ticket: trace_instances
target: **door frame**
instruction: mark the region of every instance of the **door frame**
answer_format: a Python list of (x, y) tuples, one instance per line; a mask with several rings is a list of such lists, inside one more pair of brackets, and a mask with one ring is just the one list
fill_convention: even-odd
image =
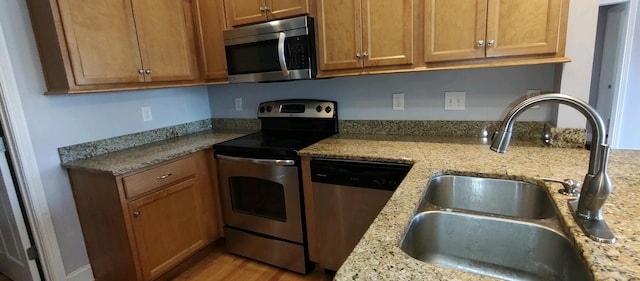
[(32, 231), (33, 237), (40, 259), (41, 268), (46, 280), (57, 281), (67, 280), (66, 273), (46, 199), (43, 185), (37, 164), (21, 101), (20, 96), (7, 47), (7, 43), (3, 30), (0, 25), (0, 79), (3, 95), (0, 95), (0, 119), (5, 128), (5, 134), (7, 147), (17, 180), (16, 185), (23, 200), (28, 225)]
[(611, 114), (611, 123), (609, 127), (609, 144), (614, 148), (618, 148), (621, 142), (619, 133), (622, 129), (623, 117), (623, 104), (628, 94), (627, 90), (629, 81), (631, 79), (629, 71), (630, 67), (632, 48), (639, 48), (639, 46), (633, 46), (634, 36), (637, 21), (639, 6), (638, 1), (620, 0), (600, 0), (600, 5), (619, 4), (624, 3), (627, 17), (623, 19), (623, 24), (618, 53), (619, 57), (616, 67), (619, 78), (614, 87)]

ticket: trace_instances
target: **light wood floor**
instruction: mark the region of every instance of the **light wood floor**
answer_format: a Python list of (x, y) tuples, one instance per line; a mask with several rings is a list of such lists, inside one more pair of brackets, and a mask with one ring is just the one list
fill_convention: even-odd
[(317, 267), (313, 272), (303, 275), (261, 263), (225, 252), (223, 243), (216, 243), (215, 247), (207, 256), (185, 271), (172, 280), (177, 281), (235, 281), (301, 281), (328, 281), (332, 280), (334, 276)]

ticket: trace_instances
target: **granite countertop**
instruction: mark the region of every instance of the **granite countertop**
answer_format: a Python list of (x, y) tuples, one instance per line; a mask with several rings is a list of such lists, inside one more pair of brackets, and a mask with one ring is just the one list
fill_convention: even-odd
[[(501, 154), (491, 151), (485, 139), (462, 139), (458, 142), (448, 138), (442, 140), (399, 136), (373, 137), (365, 135), (353, 135), (339, 134), (301, 150), (299, 154), (319, 157), (338, 158), (414, 163), (413, 167), (354, 250), (335, 276), (335, 280), (495, 280), (490, 278), (421, 262), (407, 255), (399, 248), (400, 240), (430, 177), (439, 174), (454, 174), (534, 180), (544, 177), (561, 179), (570, 178), (582, 181), (588, 168), (589, 152), (583, 149), (559, 148), (550, 148), (525, 142), (513, 142), (507, 154)], [(618, 239), (615, 244), (597, 243), (588, 238), (575, 223), (567, 205), (567, 197), (556, 192), (561, 186), (557, 184), (547, 184), (561, 216), (561, 220), (567, 228), (571, 238), (591, 269), (596, 280), (640, 280), (640, 221), (636, 218), (640, 217), (640, 151), (612, 150), (608, 170), (615, 188), (604, 207), (605, 219)]]
[(122, 175), (143, 168), (192, 153), (201, 150), (208, 149), (214, 144), (245, 135), (252, 131), (218, 131), (208, 130), (202, 132), (168, 139), (105, 154), (99, 155), (84, 159), (77, 160), (62, 164), (65, 168), (89, 170), (94, 172), (111, 174), (115, 176)]

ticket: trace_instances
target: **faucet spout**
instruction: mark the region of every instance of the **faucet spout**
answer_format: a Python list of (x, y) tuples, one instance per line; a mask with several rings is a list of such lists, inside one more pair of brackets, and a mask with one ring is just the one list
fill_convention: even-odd
[(595, 109), (583, 101), (571, 96), (557, 93), (540, 95), (528, 98), (522, 101), (511, 109), (507, 114), (499, 129), (494, 135), (492, 141), (491, 150), (502, 153), (506, 153), (512, 135), (513, 125), (516, 118), (520, 113), (533, 106), (543, 103), (555, 103), (567, 105), (577, 110), (585, 116), (594, 132), (592, 136), (590, 157), (588, 170), (585, 176), (581, 193), (577, 206), (576, 215), (586, 220), (603, 220), (602, 209), (605, 201), (613, 190), (613, 185), (607, 173), (607, 167), (609, 147), (606, 143), (605, 136), (605, 126), (603, 121)]

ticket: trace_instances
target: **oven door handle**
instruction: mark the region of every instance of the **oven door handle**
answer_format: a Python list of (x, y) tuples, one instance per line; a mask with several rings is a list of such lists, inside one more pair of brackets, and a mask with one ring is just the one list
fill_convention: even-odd
[(278, 45), (277, 47), (279, 62), (283, 76), (284, 77), (288, 77), (290, 73), (288, 69), (287, 69), (285, 53), (285, 43), (286, 35), (284, 32), (280, 32), (279, 35)]
[(218, 154), (216, 158), (233, 161), (249, 162), (260, 165), (283, 166), (293, 166), (296, 164), (294, 160), (290, 160), (268, 159), (260, 159), (244, 158), (228, 156)]

